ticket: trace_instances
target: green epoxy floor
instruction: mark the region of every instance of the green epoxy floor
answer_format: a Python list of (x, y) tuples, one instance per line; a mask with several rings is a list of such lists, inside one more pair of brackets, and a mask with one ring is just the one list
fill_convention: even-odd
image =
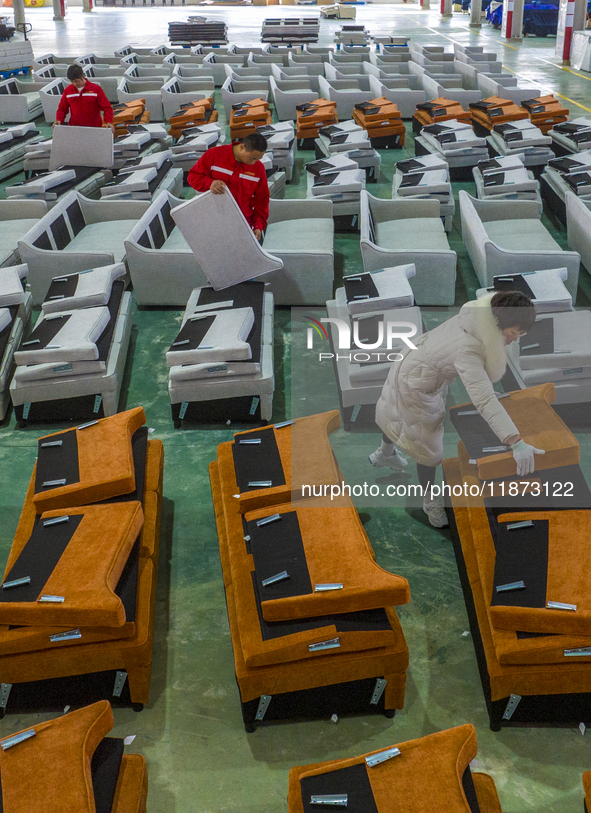
[[(207, 470), (219, 442), (229, 439), (237, 427), (217, 426), (173, 430), (166, 390), (167, 372), (164, 354), (177, 330), (181, 311), (133, 310), (133, 335), (120, 409), (142, 404), (155, 436), (165, 444), (163, 540), (159, 582), (153, 680), (150, 704), (140, 715), (130, 710), (116, 710), (116, 736), (138, 735), (129, 750), (142, 752), (148, 761), (150, 781), (148, 808), (152, 813), (283, 813), (286, 809), (287, 773), (293, 765), (355, 755), (466, 722), (476, 725), (479, 747), (476, 767), (493, 775), (505, 812), (578, 813), (582, 807), (581, 773), (591, 767), (591, 740), (577, 729), (513, 729), (490, 732), (463, 600), (448, 532), (432, 530), (416, 505), (359, 506), (380, 566), (408, 577), (413, 600), (399, 612), (411, 655), (405, 709), (392, 720), (374, 717), (277, 725), (246, 736), (242, 724), (224, 598)], [(554, 39), (528, 39), (520, 46), (502, 44), (499, 33), (484, 25), (480, 34), (468, 30), (468, 17), (458, 14), (443, 22), (436, 11), (421, 12), (416, 5), (357, 6), (357, 20), (373, 32), (394, 30), (424, 43), (480, 42), (499, 52), (507, 69), (517, 71), (524, 84), (536, 83), (569, 99), (572, 117), (583, 115), (591, 108), (590, 77), (561, 69), (553, 55)], [(167, 23), (199, 9), (101, 9), (91, 16), (70, 8), (67, 23), (53, 23), (49, 9), (27, 10), (35, 53), (109, 53), (129, 41), (142, 46), (165, 42)], [(276, 310), (274, 421), (338, 405), (331, 367), (311, 367), (306, 389), (291, 384), (292, 317), (288, 309)], [(16, 429), (12, 417), (0, 427), (0, 562), (7, 556), (34, 460), (37, 438), (57, 426)], [(370, 467), (365, 458), (375, 447), (378, 436), (348, 435), (339, 429), (332, 442), (347, 482), (385, 483), (412, 482), (415, 473), (388, 476)], [(230, 41), (256, 44), (264, 16), (308, 14), (310, 8), (206, 8), (205, 14), (228, 21)], [(457, 214), (449, 243), (458, 253), (457, 306), (473, 297), (478, 283), (462, 244)], [(361, 271), (358, 235), (338, 235), (335, 241), (337, 285), (342, 274)], [(384, 152), (380, 182), (367, 188), (373, 194), (389, 198), (395, 161), (414, 153), (411, 133), (404, 151)], [(3, 736), (50, 715), (7, 716), (0, 724)], [(313, 154), (298, 153), (296, 181), (287, 187), (287, 197), (304, 197), (303, 165)], [(588, 307), (591, 296), (591, 278), (582, 270), (578, 306)], [(450, 309), (424, 309), (429, 327), (448, 317)], [(584, 469), (591, 471), (589, 435), (580, 433)], [(328, 42), (339, 22), (322, 23), (321, 42)], [(545, 218), (556, 239), (566, 247), (566, 234)], [(455, 454), (456, 437), (448, 425), (446, 452)], [(450, 404), (466, 398), (460, 384), (450, 391)], [(455, 184), (456, 189), (474, 190), (472, 184)]]

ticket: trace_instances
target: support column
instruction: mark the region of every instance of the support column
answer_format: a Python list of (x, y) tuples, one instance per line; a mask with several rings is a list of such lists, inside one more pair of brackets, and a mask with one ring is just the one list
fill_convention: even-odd
[(453, 9), (453, 0), (440, 0), (440, 12), (443, 17), (452, 17)]
[(506, 0), (503, 5), (502, 32), (502, 38), (518, 40), (522, 40), (523, 18), (523, 12), (524, 0)]
[(83, 12), (88, 12), (88, 13), (93, 11), (93, 0), (83, 0)]
[(25, 11), (24, 0), (13, 0), (13, 7), (15, 26), (17, 26), (25, 23)]
[(586, 17), (586, 4), (585, 0), (560, 0), (558, 23), (555, 51), (555, 56), (562, 61), (562, 65), (570, 65), (570, 61), (572, 42), (572, 36), (574, 31), (579, 31), (584, 29)]
[(52, 0), (54, 14), (53, 21), (63, 21), (65, 18), (67, 8), (67, 4), (66, 0)]
[(430, 10), (430, 0), (420, 0), (420, 5), (422, 10)]
[(481, 28), (482, 12), (482, 4), (481, 0), (471, 0), (470, 17), (469, 28)]

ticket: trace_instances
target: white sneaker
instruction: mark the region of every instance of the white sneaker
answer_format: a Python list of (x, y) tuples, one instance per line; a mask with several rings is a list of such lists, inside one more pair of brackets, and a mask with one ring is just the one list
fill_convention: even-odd
[(375, 467), (388, 467), (397, 472), (402, 472), (407, 468), (408, 464), (407, 460), (400, 455), (397, 449), (395, 449), (393, 455), (385, 455), (379, 447), (375, 452), (368, 456), (369, 462)]
[(423, 502), (423, 510), (428, 517), (430, 523), (433, 527), (440, 528), (449, 527), (449, 523), (445, 509), (443, 499), (442, 497), (436, 497), (430, 500), (424, 499)]

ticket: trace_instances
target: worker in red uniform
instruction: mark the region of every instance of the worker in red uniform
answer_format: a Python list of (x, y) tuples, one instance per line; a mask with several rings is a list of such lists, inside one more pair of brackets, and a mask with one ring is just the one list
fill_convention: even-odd
[(212, 148), (206, 151), (189, 172), (188, 179), (189, 185), (199, 192), (210, 191), (215, 194), (223, 194), (228, 189), (238, 204), (258, 240), (262, 241), (262, 235), (266, 227), (269, 214), (269, 191), (266, 173), (261, 161), (267, 147), (267, 140), (259, 133), (251, 133), (239, 142)]
[(68, 111), (70, 115), (69, 124), (73, 126), (92, 127), (102, 127), (103, 123), (114, 132), (113, 117), (113, 109), (102, 88), (98, 85), (87, 80), (81, 66), (76, 64), (68, 67), (67, 77), (72, 84), (68, 85), (62, 95), (56, 115), (56, 121), (53, 126), (64, 124)]

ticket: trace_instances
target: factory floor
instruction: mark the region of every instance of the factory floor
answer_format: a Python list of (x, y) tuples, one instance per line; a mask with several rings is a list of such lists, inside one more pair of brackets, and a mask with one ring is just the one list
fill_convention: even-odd
[[(216, 425), (173, 429), (168, 398), (165, 352), (177, 333), (182, 311), (134, 308), (132, 341), (119, 409), (143, 405), (149, 426), (165, 445), (164, 513), (151, 698), (142, 714), (126, 709), (115, 711), (115, 736), (137, 735), (129, 750), (143, 753), (149, 766), (149, 813), (284, 813), (290, 766), (352, 756), (471, 721), (478, 735), (477, 768), (493, 775), (505, 813), (579, 813), (584, 802), (580, 775), (591, 766), (591, 739), (578, 729), (508, 729), (491, 733), (449, 532), (431, 529), (417, 504), (357, 503), (380, 566), (409, 578), (412, 600), (399, 613), (410, 652), (405, 708), (393, 719), (365, 717), (274, 725), (247, 735), (242, 724), (224, 596), (208, 473), (218, 443), (229, 440), (238, 426)], [(109, 54), (126, 43), (152, 47), (167, 41), (167, 23), (197, 13), (228, 22), (230, 42), (258, 45), (264, 17), (316, 14), (315, 7), (216, 7), (99, 9), (90, 15), (70, 7), (66, 22), (53, 23), (50, 7), (26, 9), (35, 54)], [(436, 10), (421, 11), (416, 4), (357, 5), (357, 21), (373, 32), (407, 35), (419, 42), (450, 46), (452, 42), (479, 44), (499, 54), (507, 70), (517, 72), (520, 85), (532, 85), (560, 96), (575, 118), (591, 112), (591, 76), (562, 67), (554, 55), (554, 37), (507, 44), (486, 23), (479, 32), (468, 29), (468, 17), (459, 13), (444, 21)], [(318, 366), (303, 384), (299, 356), (291, 368), (292, 329), (301, 335), (301, 326), (286, 307), (275, 312), (275, 374), (274, 421), (339, 406), (331, 365)], [(37, 425), (18, 430), (12, 414), (0, 427), (0, 563), (7, 557), (34, 460), (39, 436), (58, 427)], [(379, 435), (347, 434), (341, 429), (333, 435), (336, 454), (348, 483), (416, 483), (413, 463), (407, 475), (387, 475), (369, 465), (366, 456), (378, 446)], [(461, 241), (458, 211), (449, 243), (458, 254), (457, 306), (474, 297), (478, 282)], [(336, 278), (362, 270), (358, 234), (338, 234), (335, 239)], [(402, 151), (383, 151), (380, 182), (367, 187), (372, 194), (390, 198), (395, 161), (415, 154), (409, 125), (406, 146)], [(314, 154), (298, 152), (294, 180), (286, 189), (289, 198), (305, 197), (305, 164)], [(7, 715), (0, 725), (2, 737), (52, 715)], [(588, 307), (591, 296), (591, 277), (582, 270), (577, 306)], [(454, 309), (423, 309), (428, 327), (452, 315)], [(330, 43), (340, 21), (322, 21), (320, 44)], [(545, 216), (543, 220), (559, 243), (566, 248), (566, 232)], [(584, 468), (590, 464), (589, 435), (579, 430)], [(458, 436), (447, 425), (446, 453), (453, 457)], [(451, 402), (461, 403), (466, 396), (459, 384), (450, 391)], [(453, 186), (473, 191), (472, 183)]]

